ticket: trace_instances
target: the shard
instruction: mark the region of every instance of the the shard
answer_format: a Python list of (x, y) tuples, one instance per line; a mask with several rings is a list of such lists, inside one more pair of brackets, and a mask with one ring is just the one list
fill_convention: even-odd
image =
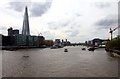
[(120, 0), (118, 3), (118, 36), (120, 39)]
[(25, 35), (30, 35), (29, 23), (29, 19), (28, 15), (27, 6), (25, 8), (24, 20), (23, 21), (22, 34)]

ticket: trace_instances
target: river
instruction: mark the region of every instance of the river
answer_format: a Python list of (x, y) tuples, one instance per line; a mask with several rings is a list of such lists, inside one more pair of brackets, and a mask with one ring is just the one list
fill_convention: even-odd
[[(67, 47), (56, 49), (52, 49), (48, 48), (42, 49), (37, 48), (33, 49), (24, 49), (13, 51), (9, 51), (3, 50), (2, 53), (2, 76), (5, 77), (117, 77), (118, 75), (118, 61), (116, 58), (110, 57), (106, 51), (102, 48), (98, 49), (97, 48), (94, 52), (86, 50), (81, 50), (82, 46), (78, 46), (72, 47), (74, 46), (69, 46)], [(68, 50), (68, 52), (64, 52), (64, 49), (67, 48)]]

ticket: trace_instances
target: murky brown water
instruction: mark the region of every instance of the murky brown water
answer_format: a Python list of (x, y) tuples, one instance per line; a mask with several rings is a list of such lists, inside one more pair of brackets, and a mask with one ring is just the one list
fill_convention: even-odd
[[(25, 50), (9, 51), (5, 51), (4, 49), (2, 56), (2, 70), (3, 68), (2, 73), (3, 77), (117, 77), (118, 75), (118, 62), (116, 58), (113, 58), (108, 55), (105, 51), (104, 49), (98, 49), (93, 52), (87, 51), (89, 50), (83, 51), (81, 50), (81, 46), (77, 46), (73, 47), (64, 47), (67, 48), (68, 48), (68, 52), (64, 52), (64, 48), (57, 49), (52, 49), (48, 48), (44, 49), (31, 49)], [(24, 56), (30, 56), (28, 57), (22, 57)]]

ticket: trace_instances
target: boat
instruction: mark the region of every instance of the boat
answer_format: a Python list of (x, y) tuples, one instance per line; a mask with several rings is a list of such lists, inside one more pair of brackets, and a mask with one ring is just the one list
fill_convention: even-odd
[(82, 48), (82, 50), (86, 50), (86, 48)]
[(96, 49), (93, 47), (88, 48), (89, 51), (94, 51)]
[(64, 49), (64, 52), (68, 52), (68, 49)]
[(54, 49), (59, 48), (55, 45), (51, 46), (51, 49)]
[(63, 48), (63, 45), (61, 44), (56, 44), (52, 46), (51, 45), (51, 49)]
[(100, 45), (99, 48), (106, 48), (106, 45)]
[(26, 58), (30, 56), (22, 56)]

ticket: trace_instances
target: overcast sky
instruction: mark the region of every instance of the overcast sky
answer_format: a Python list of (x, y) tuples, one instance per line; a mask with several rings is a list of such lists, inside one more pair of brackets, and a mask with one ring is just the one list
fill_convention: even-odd
[[(23, 22), (23, 18), (25, 6), (28, 6), (29, 22), (31, 35), (38, 35), (40, 32), (47, 39), (53, 39), (53, 40), (57, 38), (63, 39), (67, 39), (72, 42), (83, 42), (87, 40), (90, 40), (94, 38), (101, 38), (106, 39), (110, 38), (109, 29), (110, 27), (113, 28), (117, 27), (118, 11), (118, 1), (120, 0), (23, 0), (21, 3), (21, 0), (12, 0), (2, 0), (0, 3), (0, 34), (8, 35), (7, 34), (7, 30), (9, 27), (13, 27), (15, 29), (19, 29), (21, 34), (21, 31)], [(117, 34), (117, 30), (114, 34), (115, 37)]]

